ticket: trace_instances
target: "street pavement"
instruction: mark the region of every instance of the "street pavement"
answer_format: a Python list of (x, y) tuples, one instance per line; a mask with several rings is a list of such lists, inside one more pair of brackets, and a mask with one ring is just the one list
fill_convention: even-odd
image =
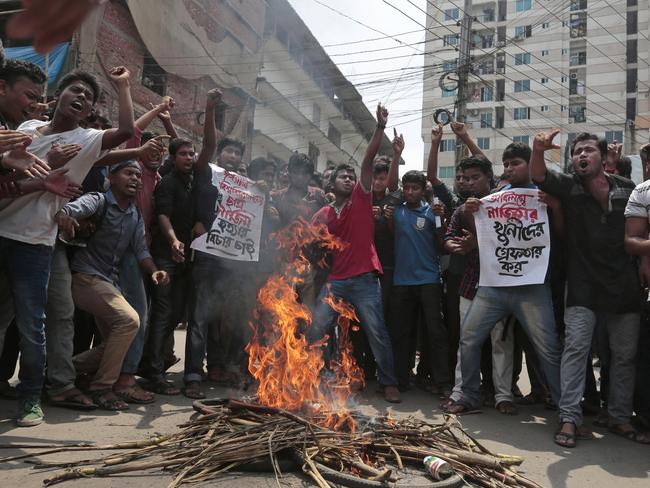
[[(556, 425), (556, 413), (539, 406), (520, 408), (519, 416), (502, 415), (492, 408), (485, 408), (481, 414), (463, 416), (461, 421), (465, 429), (493, 452), (522, 456), (525, 460), (519, 471), (546, 488), (647, 488), (650, 484), (650, 446), (643, 446), (610, 434), (605, 429), (595, 429), (597, 439), (579, 442), (576, 449), (563, 449), (553, 443), (552, 435)], [(12, 420), (16, 405), (13, 401), (0, 400), (0, 457), (13, 456), (32, 451), (4, 447), (11, 444), (35, 444), (90, 442), (107, 444), (148, 438), (156, 434), (172, 432), (194, 414), (190, 400), (182, 396), (168, 397), (159, 396), (155, 404), (141, 406), (133, 405), (128, 412), (115, 413), (102, 411), (82, 412), (45, 406), (46, 422), (40, 426), (29, 428), (17, 428)], [(375, 391), (373, 383), (357, 397), (358, 409), (368, 415), (382, 414), (389, 410), (394, 417), (414, 416), (434, 421), (441, 421), (438, 398), (424, 391), (415, 389), (403, 395), (403, 403), (394, 405), (387, 404)], [(145, 474), (133, 473), (107, 478), (90, 478), (67, 482), (59, 486), (91, 488), (121, 487), (166, 487), (171, 480), (169, 475), (151, 472)], [(42, 481), (52, 475), (52, 471), (32, 469), (31, 465), (23, 461), (0, 462), (0, 488), (29, 488), (42, 486)], [(215, 482), (197, 486), (218, 486), (227, 488), (278, 487), (273, 474), (228, 473)], [(85, 459), (99, 457), (105, 452), (68, 452), (45, 456), (39, 459), (54, 461)], [(208, 397), (240, 397), (246, 393), (205, 384)], [(309, 479), (297, 474), (286, 474), (281, 481), (284, 486), (292, 487), (313, 486)], [(171, 369), (170, 379), (181, 385), (182, 362)], [(176, 355), (184, 350), (184, 331), (176, 331)], [(527, 391), (527, 385), (519, 384), (523, 391)]]

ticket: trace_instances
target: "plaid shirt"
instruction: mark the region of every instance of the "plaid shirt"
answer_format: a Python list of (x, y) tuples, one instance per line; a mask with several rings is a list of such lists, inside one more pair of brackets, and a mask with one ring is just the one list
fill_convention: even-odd
[[(466, 255), (463, 275), (459, 287), (459, 295), (467, 299), (472, 300), (476, 296), (480, 273), (480, 265), (478, 247)], [(463, 229), (469, 230), (470, 228), (465, 219), (463, 214), (464, 204), (455, 210), (448, 225), (446, 233), (444, 237), (445, 241), (450, 240), (454, 237), (459, 237), (463, 236)]]

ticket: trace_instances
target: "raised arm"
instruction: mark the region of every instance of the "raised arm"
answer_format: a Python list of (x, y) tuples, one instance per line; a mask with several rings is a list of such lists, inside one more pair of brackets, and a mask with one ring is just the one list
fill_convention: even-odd
[(135, 126), (141, 130), (145, 130), (153, 121), (157, 117), (163, 112), (169, 110), (170, 107), (173, 106), (174, 102), (173, 97), (165, 96), (160, 104), (156, 105), (150, 104), (150, 110), (146, 112), (135, 121)]
[(547, 170), (544, 158), (544, 152), (553, 149), (557, 149), (560, 147), (552, 142), (554, 138), (560, 131), (558, 128), (549, 133), (539, 133), (534, 137), (530, 166), (531, 179), (536, 183), (543, 183), (546, 178), (546, 172)]
[(124, 149), (116, 149), (109, 152), (99, 160), (94, 163), (94, 166), (109, 166), (130, 159), (140, 159), (146, 154), (153, 156), (163, 154), (165, 149), (161, 141), (161, 136), (151, 139), (141, 146), (136, 148)]
[(480, 148), (476, 144), (470, 136), (464, 123), (453, 121), (451, 121), (450, 124), (452, 130), (461, 140), (467, 147), (473, 156), (479, 156), (487, 158)]
[(370, 192), (372, 185), (372, 179), (373, 163), (380, 146), (384, 133), (388, 119), (388, 110), (379, 102), (376, 113), (378, 122), (370, 142), (366, 150), (362, 163), (361, 168), (360, 183), (362, 188), (366, 193)]
[(431, 184), (435, 186), (442, 183), (438, 176), (438, 157), (439, 147), (442, 139), (443, 127), (440, 123), (437, 126), (432, 128), (431, 133), (431, 145), (428, 157), (427, 166), (427, 177)]
[(118, 99), (119, 103), (118, 124), (118, 128), (109, 129), (104, 132), (102, 143), (102, 149), (112, 149), (127, 141), (133, 136), (135, 129), (132, 100), (130, 90), (130, 71), (126, 68), (121, 66), (112, 68), (109, 75), (110, 79), (115, 83), (118, 89)]
[(216, 106), (220, 103), (223, 93), (216, 88), (209, 91), (207, 95), (206, 107), (204, 125), (204, 132), (201, 150), (194, 167), (199, 171), (207, 167), (214, 156), (216, 150), (217, 138), (215, 123), (215, 114)]
[(393, 158), (389, 169), (388, 178), (388, 184), (387, 186), (390, 192), (394, 192), (398, 190), (399, 186), (399, 165), (402, 153), (405, 146), (405, 142), (402, 134), (398, 135), (396, 130), (394, 127), (394, 137), (392, 142), (393, 154)]
[[(173, 124), (171, 115), (171, 111), (169, 109), (159, 113), (157, 116), (165, 128), (168, 135), (173, 139), (178, 138), (178, 134)], [(174, 105), (172, 104), (169, 108), (170, 108)]]

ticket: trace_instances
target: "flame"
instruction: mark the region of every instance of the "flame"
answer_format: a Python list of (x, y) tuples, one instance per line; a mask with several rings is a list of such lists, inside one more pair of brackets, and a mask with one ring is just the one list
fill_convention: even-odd
[[(257, 392), (260, 403), (268, 406), (293, 410), (312, 409), (317, 405), (330, 405), (334, 412), (324, 416), (323, 424), (334, 429), (347, 428), (354, 431), (354, 420), (345, 409), (345, 402), (353, 390), (364, 386), (363, 372), (356, 364), (349, 335), (350, 323), (358, 320), (352, 306), (340, 300), (327, 299), (327, 303), (339, 313), (339, 356), (329, 364), (336, 377), (322, 384), (320, 372), (324, 366), (323, 346), (329, 338), (325, 337), (313, 344), (309, 344), (304, 332), (312, 323), (311, 313), (307, 306), (299, 302), (295, 288), (304, 282), (304, 276), (313, 269), (308, 254), (313, 258), (322, 250), (332, 251), (344, 249), (344, 244), (329, 233), (324, 225), (312, 225), (300, 219), (272, 237), (285, 254), (287, 263), (283, 274), (272, 276), (258, 294), (258, 302), (252, 325), (253, 336), (246, 349), (249, 355), (249, 371), (259, 384)], [(324, 266), (325, 260), (323, 255), (318, 261), (317, 266)]]

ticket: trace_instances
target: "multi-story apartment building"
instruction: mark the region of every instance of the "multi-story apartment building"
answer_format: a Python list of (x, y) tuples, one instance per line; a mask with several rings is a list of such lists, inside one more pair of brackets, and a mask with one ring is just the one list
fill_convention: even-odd
[[(478, 144), (495, 165), (495, 174), (501, 174), (501, 152), (512, 140), (530, 143), (538, 131), (561, 128), (561, 149), (549, 155), (549, 162), (558, 169), (565, 170), (568, 154), (567, 145), (579, 132), (590, 131), (624, 143), (624, 154), (634, 154), (648, 139), (648, 122), (650, 86), (650, 7), (647, 1), (629, 0), (473, 0), (470, 13), (473, 19), (470, 35), (471, 65), (468, 81), (466, 122)], [(426, 114), (440, 108), (454, 109), (457, 92), (448, 81), (441, 86), (440, 79), (446, 72), (453, 72), (446, 79), (453, 79), (459, 53), (447, 47), (460, 45), (460, 24), (465, 12), (462, 0), (427, 2), (427, 43), (425, 65), (434, 69), (425, 71), (423, 109)], [(439, 176), (447, 181), (453, 180), (455, 157), (455, 140), (451, 131), (446, 130), (439, 159)], [(431, 117), (424, 117), (422, 128), (426, 154), (429, 149)]]

